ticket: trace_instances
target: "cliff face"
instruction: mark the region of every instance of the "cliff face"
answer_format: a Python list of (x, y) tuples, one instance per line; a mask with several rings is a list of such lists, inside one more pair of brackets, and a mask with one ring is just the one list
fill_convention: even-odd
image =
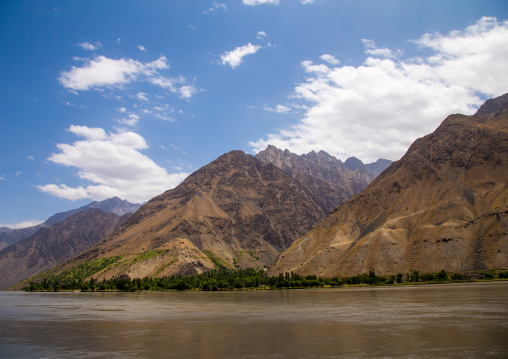
[(29, 277), (33, 276), (68, 260), (74, 256), (83, 252), (102, 240), (125, 222), (129, 215), (121, 217), (111, 213), (105, 213), (98, 209), (90, 209), (90, 210), (76, 214), (63, 221), (56, 224), (51, 227), (41, 229), (34, 234), (5, 249), (0, 252), (0, 289), (6, 289)]
[[(138, 210), (121, 229), (90, 250), (65, 265), (70, 267), (90, 259), (118, 256), (122, 256), (121, 264), (108, 268), (99, 275), (98, 279), (127, 274), (131, 278), (150, 276), (164, 276), (178, 273), (183, 274), (199, 273), (217, 266), (233, 267), (260, 267), (271, 264), (294, 240), (308, 231), (325, 215), (304, 187), (272, 164), (264, 164), (255, 158), (240, 151), (234, 151), (224, 155), (191, 175), (176, 188), (152, 199)], [(145, 253), (151, 253), (147, 260), (140, 260)]]
[(270, 163), (281, 169), (306, 187), (312, 195), (316, 202), (326, 214), (355, 195), (365, 189), (370, 182), (392, 162), (387, 160), (379, 160), (374, 164), (364, 165), (362, 161), (353, 157), (349, 158), (345, 163), (323, 151), (310, 153), (302, 155), (297, 155), (287, 150), (283, 151), (269, 144), (266, 150), (257, 153), (256, 158), (265, 163)]
[(299, 239), (281, 256), (270, 270), (271, 274), (293, 271), (302, 274), (315, 274), (323, 276), (351, 276), (374, 269), (377, 274), (405, 273), (415, 270), (426, 272), (436, 272), (442, 269), (453, 271), (508, 267), (508, 116), (505, 96), (482, 108), (475, 116), (452, 115), (448, 117), (435, 132), (416, 141), (401, 160), (394, 163), (369, 185), (367, 189), (339, 207), (307, 234)]

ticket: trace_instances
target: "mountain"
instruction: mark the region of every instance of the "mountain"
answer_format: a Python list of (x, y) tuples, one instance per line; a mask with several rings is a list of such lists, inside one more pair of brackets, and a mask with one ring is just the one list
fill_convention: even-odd
[(40, 229), (47, 227), (43, 224), (33, 226), (19, 229), (13, 229), (6, 227), (0, 227), (0, 251), (5, 248), (15, 243), (19, 242), (19, 241), (32, 235)]
[(270, 270), (270, 274), (293, 271), (300, 274), (313, 274), (327, 277), (338, 276), (351, 276), (373, 270), (378, 274), (408, 273), (417, 270), (424, 272), (481, 270), (491, 268), (508, 269), (508, 95), (486, 102), (474, 116), (451, 115), (431, 134), (415, 141), (401, 160), (394, 163), (362, 192), (340, 206), (308, 233), (297, 240), (278, 259)]
[(364, 165), (362, 161), (354, 157), (347, 159), (345, 163), (323, 151), (317, 153), (313, 151), (303, 155), (297, 155), (287, 150), (283, 151), (270, 144), (266, 149), (257, 154), (256, 158), (265, 163), (271, 163), (278, 167), (305, 186), (311, 193), (316, 203), (327, 213), (346, 201), (354, 195), (360, 192), (379, 174), (378, 170), (383, 166), (387, 167), (392, 162), (388, 160), (378, 160), (375, 165)]
[(106, 213), (98, 209), (90, 209), (84, 212), (80, 212), (48, 228), (41, 229), (31, 236), (12, 245), (0, 252), (0, 289), (5, 289), (23, 280), (64, 262), (88, 249), (111, 233), (127, 220), (132, 214), (127, 214), (121, 217), (111, 213)]
[(141, 204), (135, 204), (131, 203), (126, 200), (122, 200), (117, 197), (112, 197), (114, 198), (107, 199), (100, 202), (95, 201), (89, 204), (76, 209), (65, 212), (58, 213), (48, 218), (44, 224), (49, 227), (68, 218), (73, 215), (82, 212), (86, 211), (93, 208), (99, 209), (105, 212), (109, 212), (117, 215), (122, 216), (127, 213), (133, 213), (137, 211), (141, 206)]
[(44, 223), (31, 227), (19, 229), (13, 229), (6, 227), (0, 227), (0, 250), (32, 235), (42, 228), (46, 228), (65, 220), (75, 214), (86, 211), (92, 208), (100, 209), (105, 212), (110, 212), (115, 214), (121, 216), (127, 213), (134, 213), (142, 204), (133, 204), (125, 200), (121, 200), (117, 196), (100, 202), (95, 201), (85, 206), (65, 212), (58, 213), (48, 218)]
[(134, 278), (198, 273), (220, 266), (231, 267), (261, 267), (272, 264), (279, 254), (296, 239), (311, 229), (325, 214), (302, 185), (272, 164), (264, 164), (252, 156), (239, 151), (232, 151), (220, 157), (192, 174), (177, 187), (154, 198), (141, 207), (119, 230), (91, 249), (62, 266), (61, 271), (93, 259), (121, 256), (119, 261), (95, 276), (98, 280), (124, 275)]

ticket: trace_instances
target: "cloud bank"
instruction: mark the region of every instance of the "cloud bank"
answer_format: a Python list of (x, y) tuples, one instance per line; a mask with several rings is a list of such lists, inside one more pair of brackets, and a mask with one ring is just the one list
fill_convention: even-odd
[(451, 113), (473, 114), (484, 101), (484, 97), (498, 96), (508, 91), (508, 67), (505, 62), (508, 57), (508, 22), (499, 22), (496, 18), (485, 17), (462, 31), (453, 31), (446, 35), (438, 34), (427, 34), (411, 42), (432, 55), (425, 57), (399, 59), (401, 51), (384, 48), (378, 48), (373, 40), (363, 40), (367, 57), (361, 66), (335, 66), (339, 61), (327, 53), (320, 58), (327, 63), (316, 64), (311, 61), (302, 61), (302, 68), (307, 76), (306, 81), (296, 85), (291, 98), (299, 104), (307, 104), (308, 108), (298, 123), (250, 143), (256, 153), (270, 144), (300, 154), (315, 150), (324, 150), (342, 159), (353, 155), (365, 161), (373, 161), (378, 158), (399, 159), (414, 140), (433, 131)]
[(129, 132), (106, 133), (102, 128), (92, 128), (85, 126), (72, 126), (67, 130), (83, 139), (70, 144), (58, 144), (59, 153), (54, 153), (47, 160), (65, 166), (78, 168), (77, 177), (92, 184), (73, 187), (62, 184), (48, 184), (37, 187), (42, 191), (58, 197), (73, 200), (83, 199), (102, 200), (116, 196), (126, 199), (132, 202), (144, 202), (165, 191), (174, 187), (187, 177), (188, 173), (181, 172), (170, 174), (163, 168), (158, 165), (140, 151), (148, 148), (145, 139), (137, 133)]

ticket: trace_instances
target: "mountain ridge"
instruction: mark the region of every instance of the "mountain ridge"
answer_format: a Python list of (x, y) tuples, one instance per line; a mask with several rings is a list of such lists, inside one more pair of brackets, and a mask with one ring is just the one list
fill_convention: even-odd
[(508, 175), (508, 116), (506, 112), (508, 96), (493, 100), (496, 106), (487, 106), (476, 116), (451, 115), (432, 133), (415, 141), (401, 159), (393, 163), (362, 192), (337, 208), (311, 231), (294, 242), (290, 248), (283, 253), (269, 270), (270, 274), (293, 271), (300, 274), (311, 274), (325, 276), (350, 276), (375, 270), (378, 274), (408, 273), (417, 270), (425, 272), (436, 272), (442, 269), (459, 272), (476, 269), (508, 268)]

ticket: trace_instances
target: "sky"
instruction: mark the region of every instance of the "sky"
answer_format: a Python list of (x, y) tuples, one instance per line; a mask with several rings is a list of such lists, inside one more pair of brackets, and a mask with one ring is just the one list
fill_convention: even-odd
[(379, 158), (399, 160), (414, 140), (432, 132), (451, 113), (473, 114), (486, 99), (508, 93), (508, 2), (503, 0), (392, 1), (342, 0), (121, 0), (86, 0), (47, 1), (4, 0), (0, 2), (0, 215), (0, 225), (18, 228), (45, 221), (52, 214), (116, 196), (139, 204), (178, 185), (191, 173), (232, 149), (255, 155), (269, 144), (299, 154), (323, 150), (344, 161), (352, 155), (369, 164)]

